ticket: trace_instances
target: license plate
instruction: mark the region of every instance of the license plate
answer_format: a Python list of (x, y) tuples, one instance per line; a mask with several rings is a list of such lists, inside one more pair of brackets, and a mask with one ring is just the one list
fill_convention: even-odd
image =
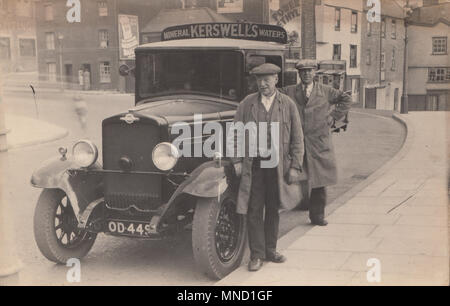
[(136, 237), (150, 237), (150, 223), (145, 222), (133, 221), (125, 221), (109, 220), (108, 223), (108, 232), (115, 235), (127, 236)]

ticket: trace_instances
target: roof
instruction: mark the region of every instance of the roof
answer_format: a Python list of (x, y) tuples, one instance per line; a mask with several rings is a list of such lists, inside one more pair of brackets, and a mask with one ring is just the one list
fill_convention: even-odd
[(449, 2), (443, 3), (425, 7), (414, 9), (410, 19), (410, 23), (412, 24), (428, 26), (432, 26), (440, 22), (442, 22), (448, 25), (450, 24), (450, 4)]
[(245, 49), (252, 49), (275, 50), (286, 50), (284, 45), (271, 42), (266, 42), (246, 40), (236, 39), (220, 38), (200, 39), (185, 39), (166, 41), (157, 42), (145, 44), (140, 46), (136, 49), (137, 51), (145, 49), (172, 49), (176, 48), (195, 49), (236, 49), (240, 50)]
[(207, 7), (198, 7), (200, 8), (182, 9), (164, 9), (159, 12), (141, 31), (143, 33), (150, 33), (161, 32), (165, 29), (169, 27), (178, 25), (183, 24), (200, 23), (223, 22), (232, 22), (227, 18), (218, 14), (209, 8)]

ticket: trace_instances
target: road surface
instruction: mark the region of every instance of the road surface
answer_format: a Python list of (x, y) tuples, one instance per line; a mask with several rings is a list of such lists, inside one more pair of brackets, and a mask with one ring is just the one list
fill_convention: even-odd
[[(18, 253), (25, 266), (20, 274), (20, 284), (59, 285), (68, 285), (66, 274), (69, 268), (51, 263), (41, 255), (34, 241), (32, 223), (35, 203), (41, 191), (30, 186), (29, 181), (34, 168), (38, 168), (42, 161), (57, 154), (58, 147), (63, 146), (70, 148), (74, 141), (80, 138), (88, 138), (95, 141), (101, 149), (101, 119), (125, 110), (134, 105), (133, 96), (112, 94), (86, 96), (88, 111), (87, 130), (83, 131), (75, 113), (71, 94), (38, 94), (37, 99), (40, 119), (68, 129), (70, 133), (66, 138), (50, 143), (9, 151), (10, 168), (8, 169), (7, 198), (14, 208), (12, 214), (15, 224)], [(177, 237), (164, 241), (143, 241), (99, 235), (93, 248), (81, 265), (81, 285), (211, 285), (215, 283), (196, 270), (192, 254), (190, 233), (187, 232)], [(334, 137), (340, 177), (338, 185), (329, 188), (329, 203), (337, 197), (368, 176), (393, 156), (401, 147), (405, 134), (404, 128), (397, 122), (388, 117), (381, 117), (363, 113), (357, 109), (351, 113), (349, 130)], [(36, 118), (35, 106), (31, 93), (10, 93), (5, 96), (6, 111), (18, 115)], [(281, 217), (280, 237), (298, 225), (306, 230), (310, 227), (307, 212), (292, 211), (283, 213)]]

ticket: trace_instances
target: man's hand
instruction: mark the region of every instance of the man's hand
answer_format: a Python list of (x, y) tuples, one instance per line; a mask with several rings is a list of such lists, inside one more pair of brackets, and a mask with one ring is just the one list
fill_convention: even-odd
[(290, 168), (289, 171), (287, 181), (288, 184), (291, 185), (293, 183), (300, 181), (300, 174), (302, 171), (302, 169), (300, 169)]
[(327, 123), (330, 128), (333, 124), (334, 124), (335, 120), (330, 114), (327, 118)]
[(242, 162), (238, 162), (238, 163), (233, 164), (235, 172), (235, 173), (238, 178), (241, 177), (242, 171)]

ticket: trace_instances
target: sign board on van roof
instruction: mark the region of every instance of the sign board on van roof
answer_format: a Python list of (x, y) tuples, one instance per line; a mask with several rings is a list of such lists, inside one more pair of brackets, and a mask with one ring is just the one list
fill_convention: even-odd
[(199, 24), (194, 24), (180, 25), (167, 28), (162, 32), (161, 40), (164, 41), (185, 39), (206, 38), (223, 38), (240, 39), (273, 42), (283, 44), (287, 44), (287, 33), (282, 27), (264, 24), (238, 23), (203, 23)]

